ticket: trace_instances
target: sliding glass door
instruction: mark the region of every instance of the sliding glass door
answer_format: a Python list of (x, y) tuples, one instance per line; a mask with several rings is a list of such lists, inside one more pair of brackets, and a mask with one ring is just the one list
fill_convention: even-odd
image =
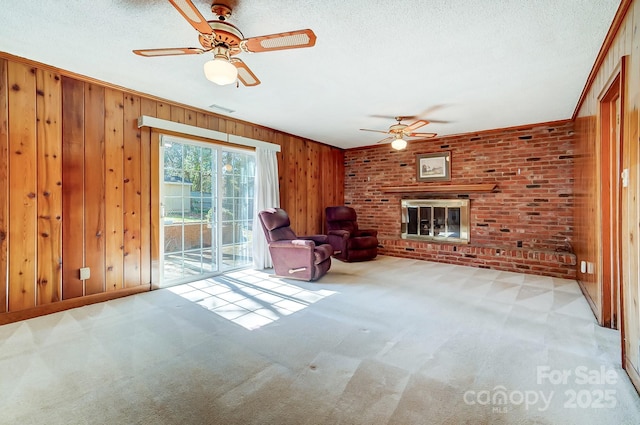
[(251, 247), (253, 230), (255, 157), (253, 152), (171, 137), (163, 136), (161, 150), (161, 223), (162, 271), (161, 286), (169, 286), (199, 279), (232, 269), (248, 266), (252, 263)]

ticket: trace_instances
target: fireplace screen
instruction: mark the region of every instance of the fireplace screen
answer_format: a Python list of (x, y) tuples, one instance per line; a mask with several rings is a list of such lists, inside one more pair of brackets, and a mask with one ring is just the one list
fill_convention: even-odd
[(419, 239), (465, 243), (469, 243), (469, 200), (464, 199), (446, 200), (402, 200), (401, 207), (402, 212), (401, 229), (401, 237), (405, 239)]

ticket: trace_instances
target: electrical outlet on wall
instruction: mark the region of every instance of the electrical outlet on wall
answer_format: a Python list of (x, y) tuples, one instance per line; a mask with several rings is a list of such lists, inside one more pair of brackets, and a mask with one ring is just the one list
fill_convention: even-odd
[(90, 268), (86, 267), (79, 269), (79, 279), (82, 280), (86, 280), (90, 278)]

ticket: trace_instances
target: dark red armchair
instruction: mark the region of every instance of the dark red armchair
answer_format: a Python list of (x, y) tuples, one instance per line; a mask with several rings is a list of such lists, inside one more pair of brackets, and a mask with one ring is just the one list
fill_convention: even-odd
[(311, 281), (319, 279), (330, 269), (333, 249), (327, 242), (328, 237), (324, 235), (297, 236), (291, 228), (289, 217), (285, 210), (278, 208), (263, 210), (258, 214), (268, 245), (274, 266), (275, 274), (280, 277)]
[(377, 230), (367, 229), (358, 229), (357, 216), (355, 209), (345, 206), (333, 206), (325, 208), (326, 218), (326, 225), (328, 240), (333, 248), (335, 258), (348, 262), (353, 262), (371, 260), (377, 256), (378, 239), (377, 238)]

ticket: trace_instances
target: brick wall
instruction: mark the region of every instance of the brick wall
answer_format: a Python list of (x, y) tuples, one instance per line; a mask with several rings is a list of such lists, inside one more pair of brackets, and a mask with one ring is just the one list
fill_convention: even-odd
[[(388, 144), (347, 150), (345, 154), (345, 204), (356, 208), (360, 227), (378, 228), (382, 254), (423, 259), (560, 277), (575, 278), (575, 256), (569, 252), (573, 228), (573, 123), (567, 121), (410, 142), (406, 150), (396, 152)], [(400, 238), (400, 199), (405, 198), (459, 198), (470, 198), (470, 245), (463, 245), (405, 240)], [(434, 183), (416, 182), (416, 154), (451, 151), (451, 181)], [(483, 193), (426, 195), (385, 193), (382, 188), (389, 186), (429, 187), (434, 184), (472, 184), (476, 183), (496, 183), (498, 188), (492, 193)]]

